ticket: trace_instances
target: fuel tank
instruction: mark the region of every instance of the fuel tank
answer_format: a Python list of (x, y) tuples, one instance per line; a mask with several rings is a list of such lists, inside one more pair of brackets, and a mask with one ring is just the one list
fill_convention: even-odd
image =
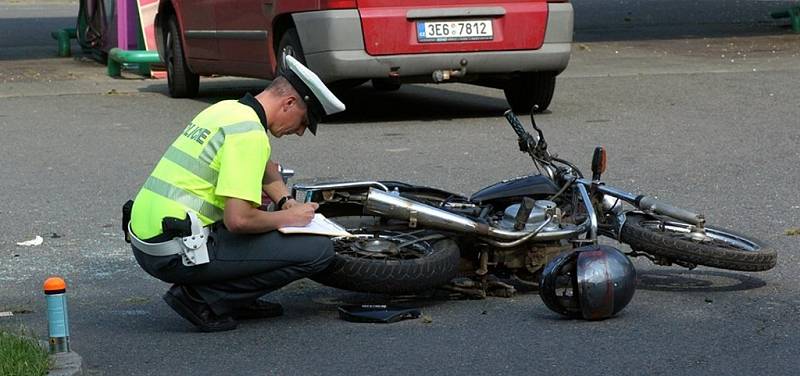
[(470, 197), (470, 201), (479, 204), (497, 200), (508, 200), (525, 196), (531, 197), (542, 196), (547, 196), (556, 194), (559, 188), (548, 178), (542, 175), (537, 174), (512, 178), (497, 183), (482, 189), (475, 193)]

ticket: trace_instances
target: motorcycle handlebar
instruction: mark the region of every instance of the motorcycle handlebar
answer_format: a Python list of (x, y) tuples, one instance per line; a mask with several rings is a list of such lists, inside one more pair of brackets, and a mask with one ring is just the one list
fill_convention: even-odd
[(524, 130), (523, 126), (511, 109), (508, 109), (504, 114), (504, 116), (512, 127), (520, 139), (528, 141), (527, 140), (532, 136)]
[(639, 208), (646, 211), (650, 211), (684, 221), (685, 222), (696, 225), (700, 225), (704, 224), (705, 220), (703, 215), (692, 212), (688, 210), (676, 207), (664, 202), (648, 196), (640, 196), (636, 198), (636, 203)]
[[(703, 225), (705, 222), (704, 216), (672, 205), (649, 196), (643, 195), (636, 196), (634, 193), (627, 192), (607, 185), (594, 185), (592, 181), (581, 178), (577, 178), (576, 182), (586, 187), (592, 187), (602, 194), (621, 199), (634, 205), (638, 208), (646, 212), (651, 212), (663, 215), (695, 225)], [(572, 179), (573, 175), (565, 175), (566, 180)]]

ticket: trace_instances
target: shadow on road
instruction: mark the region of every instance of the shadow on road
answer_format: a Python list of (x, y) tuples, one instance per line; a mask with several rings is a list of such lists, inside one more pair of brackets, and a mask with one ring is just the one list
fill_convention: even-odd
[[(500, 117), (509, 106), (498, 90), (499, 97), (487, 96), (450, 90), (446, 84), (441, 87), (430, 85), (404, 85), (400, 90), (392, 92), (377, 91), (367, 84), (355, 88), (341, 91), (337, 94), (347, 107), (346, 112), (325, 118), (324, 123), (334, 124), (341, 123), (361, 123), (395, 121), (433, 121), (465, 118)], [(256, 94), (267, 85), (269, 81), (255, 80), (233, 81), (226, 86), (216, 85), (209, 87), (202, 79), (199, 97), (192, 99), (210, 104), (227, 99), (238, 99), (248, 92)], [(168, 97), (166, 81), (148, 86), (141, 91), (161, 93)]]
[(505, 99), (448, 90), (446, 86), (439, 87), (418, 85), (407, 85), (395, 92), (380, 92), (367, 85), (342, 93), (341, 97), (348, 107), (348, 111), (330, 117), (326, 122), (333, 123), (354, 123), (384, 121), (399, 121), (412, 120), (433, 121), (464, 118), (499, 117), (509, 107)]
[(766, 285), (764, 281), (747, 274), (734, 272), (714, 271), (706, 271), (667, 270), (663, 271), (645, 271), (638, 274), (639, 280), (638, 289), (653, 291), (682, 292), (718, 292), (741, 291), (760, 288)]

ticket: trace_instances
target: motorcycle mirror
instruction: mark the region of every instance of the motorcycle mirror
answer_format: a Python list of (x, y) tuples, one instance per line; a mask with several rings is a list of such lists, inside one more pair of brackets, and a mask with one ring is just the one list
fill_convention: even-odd
[(595, 148), (593, 155), (591, 168), (593, 173), (593, 180), (599, 180), (601, 175), (605, 172), (607, 164), (607, 159), (605, 147), (599, 146)]

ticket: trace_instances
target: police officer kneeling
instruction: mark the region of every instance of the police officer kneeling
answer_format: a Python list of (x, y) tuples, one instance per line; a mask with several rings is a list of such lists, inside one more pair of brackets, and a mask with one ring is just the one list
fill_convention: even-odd
[[(332, 259), (333, 247), (330, 238), (310, 235), (283, 235), (275, 229), (286, 226), (304, 226), (312, 220), (318, 204), (297, 202), (291, 198), (275, 163), (270, 160), (269, 134), (278, 138), (290, 134), (302, 135), (307, 128), (314, 134), (321, 115), (343, 111), (345, 107), (330, 91), (315, 74), (291, 57), (286, 57), (286, 72), (272, 82), (269, 87), (254, 97), (249, 94), (238, 100), (226, 100), (210, 106), (195, 117), (168, 149), (140, 190), (133, 203), (127, 228), (134, 255), (140, 266), (151, 275), (173, 285), (164, 296), (164, 300), (179, 314), (203, 331), (220, 331), (236, 329), (238, 319), (270, 317), (283, 314), (282, 306), (258, 298), (293, 281), (322, 271)], [(259, 210), (263, 192), (277, 204), (274, 212)]]

